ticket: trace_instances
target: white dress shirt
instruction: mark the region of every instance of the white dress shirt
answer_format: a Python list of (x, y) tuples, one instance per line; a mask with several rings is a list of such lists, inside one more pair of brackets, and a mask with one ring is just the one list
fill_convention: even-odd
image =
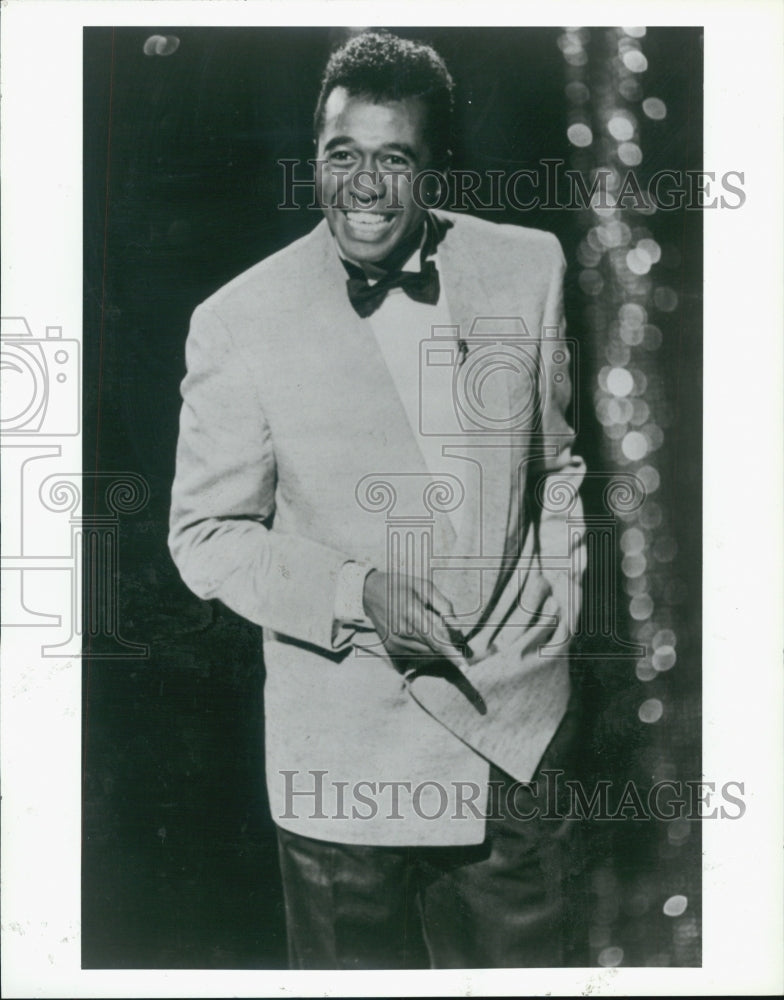
[[(455, 332), (442, 280), (438, 300), (434, 305), (414, 301), (399, 287), (390, 289), (382, 303), (366, 320), (381, 352), (428, 470), (434, 477), (454, 471), (454, 463), (442, 456), (443, 442), (440, 437), (420, 433), (420, 344), (431, 337), (433, 326), (443, 327)], [(335, 602), (336, 625), (363, 627), (371, 627), (363, 609), (363, 593), (365, 578), (374, 566), (358, 562), (346, 562), (338, 578)], [(451, 393), (447, 392), (440, 398), (427, 398), (428, 412), (437, 419), (436, 426), (449, 425), (454, 419), (454, 403)], [(400, 270), (419, 271), (420, 248), (417, 248)], [(450, 515), (455, 531), (459, 534), (465, 507), (461, 505)], [(439, 268), (437, 252), (428, 258)]]

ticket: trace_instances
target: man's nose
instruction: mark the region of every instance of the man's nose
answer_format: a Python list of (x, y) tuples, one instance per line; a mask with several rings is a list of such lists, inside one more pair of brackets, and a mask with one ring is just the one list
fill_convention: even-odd
[(351, 188), (353, 199), (357, 205), (367, 206), (376, 204), (384, 199), (386, 192), (386, 183), (379, 171), (372, 167), (363, 167), (357, 171), (352, 179)]

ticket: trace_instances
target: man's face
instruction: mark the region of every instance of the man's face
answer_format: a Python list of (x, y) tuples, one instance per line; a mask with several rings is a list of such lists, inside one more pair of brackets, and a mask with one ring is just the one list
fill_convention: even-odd
[(373, 104), (366, 98), (351, 95), (341, 87), (333, 89), (326, 102), (323, 127), (317, 143), (317, 158), (321, 161), (318, 188), (320, 202), (331, 230), (344, 256), (358, 263), (380, 263), (420, 227), (424, 212), (414, 201), (412, 182), (418, 171), (432, 166), (430, 151), (424, 135), (426, 112), (422, 102), (415, 98)]

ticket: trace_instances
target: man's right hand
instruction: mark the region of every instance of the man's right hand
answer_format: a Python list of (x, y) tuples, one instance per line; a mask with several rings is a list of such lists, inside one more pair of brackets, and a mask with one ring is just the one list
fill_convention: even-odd
[(418, 659), (445, 658), (461, 670), (466, 666), (466, 655), (470, 655), (459, 630), (447, 624), (444, 618), (455, 614), (452, 604), (431, 582), (421, 578), (409, 577), (373, 570), (365, 578), (363, 597), (364, 609), (393, 661), (408, 660), (414, 668)]

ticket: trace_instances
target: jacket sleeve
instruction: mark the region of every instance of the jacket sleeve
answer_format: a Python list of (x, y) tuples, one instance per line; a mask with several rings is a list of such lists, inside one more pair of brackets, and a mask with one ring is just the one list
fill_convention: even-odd
[(570, 641), (577, 629), (582, 601), (582, 581), (585, 564), (585, 530), (582, 501), (579, 492), (586, 470), (583, 459), (572, 452), (576, 434), (567, 420), (567, 412), (572, 401), (572, 376), (569, 368), (577, 363), (566, 338), (563, 302), (564, 256), (558, 241), (553, 236), (554, 258), (540, 341), (541, 381), (542, 387), (540, 457), (534, 464), (534, 483), (539, 509), (539, 554), (542, 570), (561, 609), (561, 617), (552, 645)]
[(277, 531), (274, 525), (276, 468), (272, 439), (246, 359), (232, 341), (231, 333), (211, 308), (201, 305), (194, 313), (186, 346), (186, 373), (181, 389), (183, 399), (170, 518), (169, 549), (185, 583), (201, 599), (217, 598), (240, 615), (257, 624), (330, 651), (349, 640), (350, 632), (335, 628), (335, 594), (340, 569), (350, 557), (310, 539)]

